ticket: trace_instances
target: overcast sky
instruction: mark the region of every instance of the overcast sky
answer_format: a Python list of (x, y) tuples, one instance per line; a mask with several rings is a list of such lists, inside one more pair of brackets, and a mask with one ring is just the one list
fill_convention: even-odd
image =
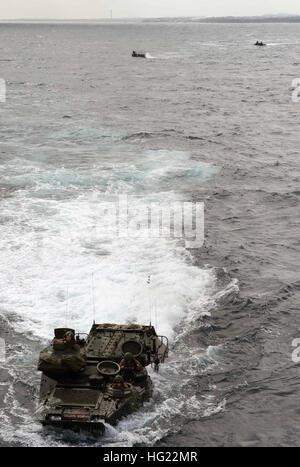
[(110, 17), (110, 10), (113, 10), (113, 17), (146, 17), (169, 16), (212, 16), (245, 15), (277, 14), (281, 13), (300, 14), (300, 0), (196, 0), (0, 0), (0, 19), (30, 18), (35, 19), (39, 18), (68, 19), (88, 19), (105, 18)]

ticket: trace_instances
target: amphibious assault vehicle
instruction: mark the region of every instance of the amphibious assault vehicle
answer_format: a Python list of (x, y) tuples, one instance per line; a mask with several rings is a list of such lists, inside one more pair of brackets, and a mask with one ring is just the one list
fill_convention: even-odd
[(40, 391), (40, 419), (42, 424), (71, 429), (76, 431), (85, 430), (95, 434), (102, 434), (105, 429), (105, 422), (114, 425), (123, 417), (139, 409), (145, 401), (151, 397), (153, 386), (151, 379), (147, 372), (146, 367), (150, 365), (157, 371), (168, 355), (168, 339), (163, 336), (158, 336), (153, 326), (105, 324), (98, 324), (94, 323), (89, 334), (75, 333), (73, 329), (65, 328), (55, 329), (52, 344), (40, 353), (38, 368), (42, 373)]
[(132, 52), (132, 57), (137, 58), (146, 58), (146, 54), (144, 53), (138, 53), (135, 51)]

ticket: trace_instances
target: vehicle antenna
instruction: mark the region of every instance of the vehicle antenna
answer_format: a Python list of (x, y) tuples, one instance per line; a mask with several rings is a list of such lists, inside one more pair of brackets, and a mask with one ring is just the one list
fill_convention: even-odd
[(93, 312), (93, 324), (95, 324), (95, 307), (94, 292), (94, 273), (92, 273), (92, 296)]
[(69, 306), (69, 290), (67, 286), (67, 294), (66, 305), (66, 309), (65, 326), (67, 329), (68, 322)]
[(151, 299), (150, 295), (151, 289), (150, 291), (151, 280), (151, 276), (149, 275), (147, 280), (148, 290), (148, 298), (149, 306), (150, 322), (150, 327), (151, 325)]

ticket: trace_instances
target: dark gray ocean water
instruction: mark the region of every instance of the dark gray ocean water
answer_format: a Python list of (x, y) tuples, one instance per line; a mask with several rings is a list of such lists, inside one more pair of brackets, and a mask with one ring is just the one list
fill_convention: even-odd
[[(7, 80), (7, 101), (0, 104), (0, 332), (6, 344), (6, 357), (0, 364), (0, 444), (33, 446), (78, 445), (131, 446), (136, 444), (167, 446), (294, 446), (299, 444), (299, 364), (292, 361), (293, 340), (300, 337), (299, 299), (300, 295), (299, 264), (299, 130), (300, 104), (292, 102), (292, 81), (300, 76), (300, 25), (296, 24), (115, 24), (0, 24), (0, 78)], [(172, 348), (169, 359), (159, 375), (152, 374), (156, 387), (153, 399), (139, 412), (123, 420), (101, 439), (43, 430), (36, 419), (39, 373), (35, 370), (39, 351), (51, 337), (53, 328), (72, 323), (78, 331), (88, 331), (92, 323), (91, 280), (94, 273), (96, 320), (102, 322), (149, 322), (145, 283), (149, 273), (152, 277), (151, 294), (158, 331), (169, 336)], [(104, 195), (112, 197), (125, 193), (142, 202), (205, 201), (205, 242), (203, 248), (187, 250), (179, 240), (119, 239), (102, 233), (98, 210)], [(130, 53), (134, 48), (149, 52), (146, 60), (131, 59)], [(254, 48), (256, 39), (269, 43), (265, 48)]]

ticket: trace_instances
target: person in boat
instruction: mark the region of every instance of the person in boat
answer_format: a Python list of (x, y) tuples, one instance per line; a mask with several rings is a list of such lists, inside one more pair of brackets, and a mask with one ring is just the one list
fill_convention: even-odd
[(132, 374), (136, 372), (142, 372), (144, 369), (140, 362), (136, 359), (133, 356), (131, 352), (126, 352), (123, 359), (121, 360), (120, 365), (121, 370), (126, 374), (128, 374), (126, 373)]
[(120, 391), (124, 391), (124, 390), (129, 388), (129, 386), (126, 382), (125, 384), (123, 377), (121, 375), (117, 375), (114, 379), (114, 381), (112, 385), (112, 389)]
[(132, 54), (133, 57), (136, 57), (137, 55), (136, 51), (133, 51)]
[(78, 351), (80, 350), (80, 346), (76, 343), (74, 333), (71, 331), (67, 331), (63, 339), (54, 339), (53, 343), (56, 344), (63, 344), (66, 350), (73, 350)]

